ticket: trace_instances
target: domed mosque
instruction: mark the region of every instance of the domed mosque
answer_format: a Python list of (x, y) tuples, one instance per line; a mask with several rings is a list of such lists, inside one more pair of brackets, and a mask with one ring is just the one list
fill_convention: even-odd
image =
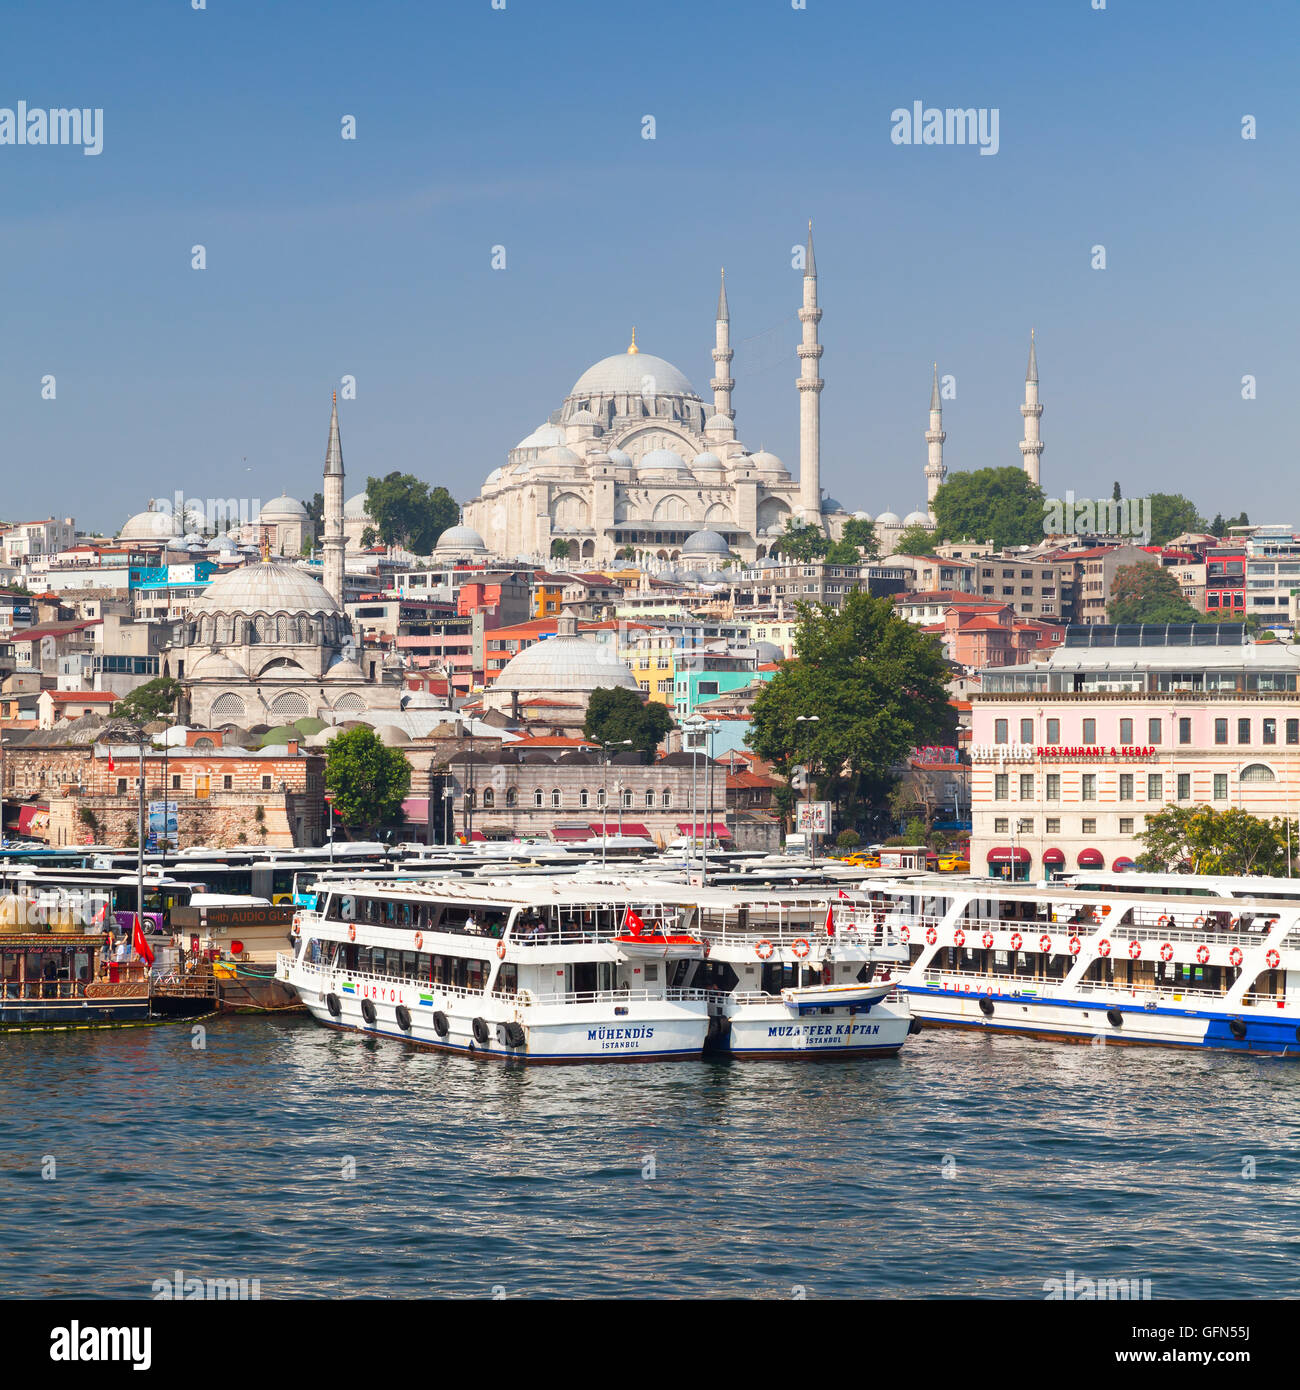
[(464, 524), (480, 534), (488, 550), (498, 555), (548, 557), (555, 540), (567, 545), (571, 559), (608, 563), (629, 547), (640, 561), (677, 559), (687, 539), (703, 531), (718, 537), (724, 549), (749, 562), (766, 554), (792, 516), (837, 537), (849, 515), (821, 494), (819, 457), (820, 393), (817, 275), (810, 227), (803, 275), (802, 342), (799, 348), (800, 466), (798, 482), (779, 458), (763, 449), (751, 453), (737, 436), (732, 398), (730, 319), (724, 279), (717, 305), (711, 405), (707, 405), (685, 374), (672, 363), (639, 349), (634, 333), (627, 351), (598, 361), (578, 377), (559, 410), (509, 452), (505, 465), (493, 471), (463, 510)]
[(556, 635), (534, 643), (512, 657), (483, 696), (484, 706), (517, 716), (530, 701), (543, 701), (549, 706), (569, 706), (573, 712), (567, 721), (553, 709), (549, 710), (549, 719), (581, 726), (592, 692), (599, 688), (623, 688), (640, 691), (631, 669), (618, 657), (614, 649), (578, 635), (576, 619), (569, 615), (559, 616)]

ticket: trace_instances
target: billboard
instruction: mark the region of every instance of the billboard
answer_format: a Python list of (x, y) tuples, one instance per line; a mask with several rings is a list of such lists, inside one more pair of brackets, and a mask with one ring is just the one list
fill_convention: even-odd
[(796, 804), (796, 830), (800, 833), (828, 834), (830, 830), (832, 803), (823, 801), (819, 802), (800, 802)]
[(172, 847), (179, 847), (178, 826), (178, 803), (174, 801), (149, 801), (146, 849), (156, 849), (160, 843)]

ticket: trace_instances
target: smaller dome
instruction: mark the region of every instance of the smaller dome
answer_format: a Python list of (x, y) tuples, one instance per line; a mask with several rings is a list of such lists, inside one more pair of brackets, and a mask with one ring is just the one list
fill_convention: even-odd
[(853, 519), (860, 520), (871, 521), (872, 519), (871, 515), (865, 511), (860, 510), (853, 513)]
[(544, 423), (517, 444), (515, 449), (542, 449), (564, 444), (565, 437), (563, 430), (548, 423)]
[(344, 507), (344, 520), (370, 520), (366, 507), (366, 496), (364, 492), (355, 495), (347, 500)]
[(704, 427), (705, 431), (734, 431), (734, 421), (724, 414), (714, 414), (707, 418)]
[(581, 408), (569, 418), (567, 424), (574, 425), (599, 426), (599, 422), (594, 414), (585, 408)]
[(621, 448), (616, 447), (608, 450), (607, 456), (612, 464), (616, 466), (623, 467), (630, 466), (633, 462), (631, 456)]
[(650, 450), (642, 458), (639, 466), (641, 470), (646, 471), (652, 470), (656, 471), (689, 472), (684, 459), (674, 451), (664, 448)]
[(899, 517), (891, 511), (887, 511), (880, 514), (876, 520), (876, 524), (880, 526), (893, 526), (897, 527), (902, 525)]
[(692, 469), (699, 470), (723, 469), (724, 465), (722, 461), (714, 452), (706, 450), (696, 455), (692, 461)]
[(782, 661), (786, 658), (783, 651), (777, 644), (759, 639), (753, 643), (758, 663), (763, 664)]
[(686, 556), (717, 556), (726, 559), (729, 555), (729, 546), (724, 537), (714, 530), (706, 528), (695, 532), (688, 536), (681, 548), (681, 555)]
[(410, 738), (406, 731), (395, 725), (387, 724), (378, 727), (375, 731), (380, 741), (387, 747), (393, 747), (412, 743)]
[(248, 681), (248, 674), (244, 668), (222, 652), (214, 651), (201, 657), (191, 665), (187, 674), (192, 679), (215, 680)]
[(499, 481), (503, 475), (503, 468), (499, 467), (491, 471), (485, 480), (485, 486)]
[(927, 513), (919, 511), (914, 511), (907, 514), (904, 520), (905, 527), (920, 526), (928, 528), (930, 525), (930, 520)]
[(784, 465), (780, 458), (762, 448), (742, 461), (761, 471), (784, 471)]
[(562, 443), (547, 449), (540, 457), (538, 461), (542, 466), (559, 467), (575, 467), (581, 465), (582, 461), (580, 456)]
[(435, 554), (453, 554), (486, 553), (487, 547), (481, 535), (474, 528), (464, 525), (456, 525), (445, 530), (439, 537), (435, 547)]
[(258, 521), (262, 523), (306, 519), (308, 514), (302, 503), (285, 493), (265, 504), (259, 512)]
[(334, 681), (346, 680), (351, 681), (361, 681), (365, 679), (364, 674), (355, 660), (341, 656), (336, 656), (326, 669), (324, 679)]

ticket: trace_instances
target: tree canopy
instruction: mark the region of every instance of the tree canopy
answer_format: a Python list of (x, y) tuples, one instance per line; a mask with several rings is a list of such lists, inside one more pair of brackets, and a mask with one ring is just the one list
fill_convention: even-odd
[[(584, 736), (594, 741), (612, 745), (631, 740), (631, 749), (640, 753), (644, 762), (650, 762), (658, 746), (674, 723), (671, 713), (665, 705), (651, 701), (642, 701), (634, 690), (619, 688), (595, 688), (590, 698), (583, 726)], [(610, 755), (615, 756), (619, 750), (611, 747)]]
[(1206, 533), (1208, 524), (1191, 501), (1181, 494), (1152, 493), (1149, 498), (1151, 521), (1151, 544), (1164, 545), (1180, 534), (1189, 532)]
[(327, 745), (325, 784), (332, 797), (331, 806), (345, 830), (369, 830), (398, 818), (402, 802), (410, 789), (411, 767), (400, 749), (387, 747), (372, 729), (362, 726), (335, 735)]
[(127, 719), (140, 723), (147, 723), (173, 711), (182, 692), (181, 683), (171, 677), (161, 676), (138, 687), (125, 696), (112, 707), (112, 717)]
[(1233, 806), (1220, 811), (1202, 804), (1198, 806), (1170, 806), (1146, 818), (1145, 828), (1137, 837), (1142, 844), (1141, 868), (1155, 872), (1186, 872), (1211, 875), (1287, 875), (1288, 837), (1292, 854), (1300, 847), (1300, 827), (1280, 817), (1262, 818)]
[(840, 540), (830, 544), (825, 553), (824, 557), (826, 561), (832, 564), (858, 564), (862, 562), (863, 557), (857, 546), (846, 540)]
[(795, 660), (787, 662), (761, 690), (755, 702), (747, 744), (788, 778), (796, 765), (804, 765), (830, 795), (861, 793), (864, 783), (880, 779), (915, 746), (948, 741), (954, 719), (946, 691), (947, 667), (939, 641), (896, 615), (892, 601), (855, 590), (838, 611), (822, 606), (800, 605)]
[(914, 525), (903, 529), (896, 541), (891, 553), (912, 556), (932, 554), (938, 538), (935, 533), (920, 525)]
[(874, 521), (868, 518), (852, 518), (844, 524), (841, 540), (859, 548), (866, 559), (876, 559), (879, 554), (879, 542)]
[(971, 539), (981, 541), (991, 539), (997, 547), (1034, 544), (1043, 541), (1045, 511), (1043, 490), (1020, 467), (1009, 466), (953, 473), (938, 489), (932, 506), (937, 528), (934, 540)]
[(779, 549), (783, 556), (796, 561), (808, 561), (824, 557), (830, 547), (830, 543), (819, 527), (811, 524), (801, 525), (792, 517), (787, 517), (785, 530), (774, 544), (773, 549)]
[(1108, 618), (1111, 623), (1129, 624), (1150, 623), (1191, 623), (1205, 620), (1204, 616), (1187, 601), (1177, 581), (1169, 570), (1154, 562), (1143, 562), (1119, 567), (1112, 582), (1108, 605)]
[(431, 488), (415, 476), (394, 471), (381, 478), (367, 478), (366, 511), (374, 522), (380, 539), (385, 545), (402, 547), (416, 554), (431, 553), (442, 532), (459, 522), (460, 508), (444, 487)]
[(314, 493), (310, 500), (302, 499), (303, 505), (307, 513), (308, 519), (319, 535), (323, 527), (324, 500), (323, 493), (318, 491)]

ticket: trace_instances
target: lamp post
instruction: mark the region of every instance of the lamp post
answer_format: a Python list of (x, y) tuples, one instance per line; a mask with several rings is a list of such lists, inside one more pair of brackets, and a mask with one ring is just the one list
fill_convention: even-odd
[(145, 785), (145, 751), (148, 738), (142, 725), (132, 722), (109, 723), (102, 736), (110, 739), (117, 737), (124, 742), (137, 744), (139, 751), (137, 849), (137, 871), (136, 875), (137, 897), (136, 920), (143, 935), (143, 901), (146, 792)]
[[(813, 818), (810, 809), (808, 820), (812, 846), (812, 860), (816, 860), (817, 832), (813, 823)], [(811, 809), (812, 799), (812, 781), (807, 763), (805, 766), (805, 775), (807, 779), (807, 790), (806, 803)], [(800, 715), (795, 718), (795, 723), (810, 723), (821, 722), (818, 715)], [(798, 731), (802, 743), (802, 731)]]
[[(603, 869), (608, 861), (606, 856), (608, 827), (608, 786), (607, 779), (610, 748), (616, 746), (630, 746), (632, 742), (631, 738), (611, 741), (602, 741), (601, 745), (603, 754), (602, 775), (602, 850), (601, 863)], [(620, 805), (619, 821), (621, 834), (621, 803)]]
[(327, 830), (330, 846), (330, 864), (334, 864), (334, 849), (335, 835), (333, 799), (333, 794), (327, 791), (323, 794), (327, 812)]
[(456, 794), (454, 784), (443, 787), (442, 795), (444, 803), (442, 818), (442, 839), (445, 846), (450, 846), (454, 830), (454, 807), (452, 803)]
[[(162, 787), (162, 798), (163, 806), (160, 874), (165, 877), (170, 814), (169, 785), (168, 767), (169, 763), (169, 753), (168, 730), (164, 730), (163, 740)], [(173, 713), (165, 713), (158, 717), (170, 725), (178, 717)], [(179, 815), (178, 818), (178, 847), (179, 851)]]

